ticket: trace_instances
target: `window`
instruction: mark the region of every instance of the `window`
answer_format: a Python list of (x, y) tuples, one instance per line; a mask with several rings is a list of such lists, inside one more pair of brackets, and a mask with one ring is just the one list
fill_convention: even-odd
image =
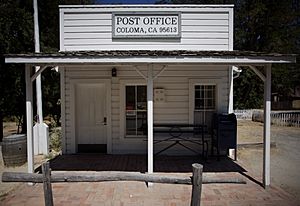
[(126, 119), (125, 124), (126, 124), (125, 135), (129, 137), (142, 136), (146, 135), (147, 127), (147, 91), (146, 86), (139, 86), (135, 85), (133, 86), (126, 86), (126, 90), (125, 103), (126, 101), (125, 115)]
[(199, 124), (204, 124), (208, 126), (210, 128), (211, 123), (213, 114), (215, 112), (216, 102), (216, 97), (215, 99), (216, 93), (216, 85), (195, 85), (194, 90), (194, 123)]

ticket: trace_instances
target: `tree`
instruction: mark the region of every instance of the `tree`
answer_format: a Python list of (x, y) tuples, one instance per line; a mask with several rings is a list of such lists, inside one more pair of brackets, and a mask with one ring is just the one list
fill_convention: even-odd
[[(1, 0), (0, 3), (0, 52), (1, 59), (0, 70), (1, 75), (0, 78), (1, 85), (0, 108), (0, 124), (2, 130), (3, 128), (3, 118), (7, 116), (16, 116), (21, 122), (24, 117), (25, 109), (25, 105), (24, 73), (24, 69), (22, 65), (4, 64), (4, 58), (3, 54), (10, 53), (26, 53), (32, 51), (33, 47), (33, 31), (32, 16), (29, 10), (25, 8), (27, 1)], [(4, 131), (1, 131), (0, 136), (0, 141), (2, 140)], [(24, 104), (20, 105), (21, 101)]]
[[(259, 0), (253, 1), (237, 1), (235, 16), (235, 49), (240, 50), (247, 50), (263, 52), (288, 53), (299, 53), (300, 49), (299, 7), (299, 1), (289, 0), (284, 1), (268, 0), (263, 1)], [(234, 83), (234, 89), (235, 95), (234, 107), (242, 109), (253, 108), (261, 108), (263, 104), (262, 100), (263, 98), (263, 85), (262, 81), (253, 82), (252, 79), (257, 79), (255, 73), (246, 69)], [(277, 93), (286, 98), (291, 95), (291, 89), (295, 87), (300, 82), (299, 73), (299, 63), (292, 65), (273, 65), (272, 70), (272, 93)], [(251, 87), (244, 85), (251, 84)], [(244, 103), (247, 99), (248, 103)], [(259, 105), (255, 103), (260, 103)]]
[[(3, 135), (3, 117), (13, 116), (18, 118), (19, 123), (24, 123), (25, 111), (25, 90), (24, 69), (24, 65), (16, 64), (4, 64), (4, 54), (15, 53), (32, 53), (34, 50), (34, 38), (33, 15), (33, 0), (0, 0), (0, 54), (1, 60), (0, 69), (1, 74), (0, 79), (1, 83), (0, 108), (0, 122), (1, 126), (0, 137), (1, 142)], [(90, 4), (95, 1), (89, 0), (38, 0), (39, 12), (40, 36), (41, 52), (57, 52), (59, 49), (59, 13), (58, 4)], [(42, 89), (44, 90), (43, 97), (44, 101), (43, 108), (45, 112), (44, 114), (54, 116), (58, 123), (60, 116), (60, 112), (58, 112), (59, 105), (58, 105), (60, 92), (59, 85), (59, 74), (48, 71), (43, 73)], [(23, 127), (22, 132), (25, 132), (25, 127)]]
[[(235, 4), (234, 11), (235, 16), (234, 21), (234, 50), (244, 50), (262, 52), (293, 53), (300, 54), (300, 25), (300, 0), (287, 0), (283, 1), (279, 0), (221, 0), (161, 0), (156, 3), (189, 4)], [(263, 103), (263, 84), (250, 69), (245, 69), (240, 76), (240, 77), (234, 80), (234, 107), (242, 109), (253, 108), (261, 108)], [(284, 97), (290, 96), (292, 90), (300, 81), (300, 67), (299, 63), (292, 65), (273, 65), (272, 72), (272, 92), (275, 92)]]

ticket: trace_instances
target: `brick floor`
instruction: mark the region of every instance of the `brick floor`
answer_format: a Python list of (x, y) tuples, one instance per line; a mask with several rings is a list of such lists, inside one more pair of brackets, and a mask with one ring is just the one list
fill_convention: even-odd
[[(148, 189), (145, 183), (139, 182), (104, 182), (102, 183), (57, 183), (53, 184), (53, 188), (54, 204), (58, 206), (61, 205), (84, 205), (88, 206), (97, 205), (122, 206), (158, 205), (167, 206), (171, 206), (190, 205), (191, 190), (191, 186), (184, 185), (155, 184)], [(291, 206), (299, 204), (293, 200), (291, 196), (278, 188), (272, 186), (266, 190), (260, 186), (248, 180), (246, 185), (228, 184), (207, 184), (203, 185), (203, 190), (202, 194), (201, 205), (209, 206), (258, 205), (266, 206), (273, 205)], [(31, 186), (24, 184), (5, 198), (0, 205), (26, 205), (31, 206), (44, 204), (42, 183)], [(191, 175), (189, 174), (179, 174), (182, 175)]]
[[(80, 205), (91, 206), (95, 205), (114, 206), (138, 206), (142, 205), (149, 206), (159, 205), (164, 206), (173, 206), (190, 205), (191, 191), (191, 186), (187, 185), (156, 184), (148, 188), (144, 182), (124, 182), (81, 183), (56, 183), (52, 184), (53, 189), (54, 203), (55, 206), (64, 205)], [(246, 178), (247, 184), (204, 184), (202, 194), (201, 205), (208, 206), (220, 206), (251, 205), (272, 206), (270, 205), (295, 206), (300, 205), (290, 195), (279, 188), (272, 186), (266, 189), (250, 179)], [(43, 192), (43, 188), (42, 184), (35, 184), (33, 187), (26, 184), (22, 184), (22, 186), (6, 196), (0, 203), (0, 205), (6, 206), (23, 205), (44, 205)], [(221, 169), (220, 166), (226, 167), (225, 163), (221, 161), (219, 164), (214, 161), (214, 165), (219, 165), (219, 167), (214, 166), (208, 167), (206, 174), (223, 178), (230, 177), (241, 177), (243, 172), (234, 170), (238, 169), (242, 171), (241, 167), (232, 167), (233, 171), (226, 171), (230, 168), (225, 168)], [(173, 165), (173, 167), (178, 169), (178, 165), (182, 164), (181, 159), (177, 160), (173, 159), (165, 162), (164, 167), (160, 168), (169, 168), (165, 165)], [(139, 168), (139, 164), (144, 161), (136, 161), (141, 157), (137, 157), (132, 163), (121, 164), (124, 165), (130, 165), (135, 169)], [(175, 175), (190, 176), (191, 172), (186, 172), (176, 171)], [(117, 161), (111, 156), (107, 159), (104, 168), (108, 167), (110, 161)], [(64, 161), (71, 161), (70, 165), (78, 167), (68, 157), (64, 157)], [(211, 171), (215, 168), (216, 171), (221, 170), (225, 170), (225, 172), (219, 172)], [(86, 157), (76, 156), (76, 158), (82, 158), (82, 163)], [(124, 158), (117, 157), (118, 161), (124, 161)], [(87, 164), (91, 171), (92, 169), (91, 164)], [(100, 170), (98, 163), (94, 163)], [(58, 170), (58, 162), (55, 169)], [(211, 161), (208, 165), (213, 164)], [(120, 169), (123, 167), (116, 166)], [(157, 168), (161, 167), (157, 164)]]

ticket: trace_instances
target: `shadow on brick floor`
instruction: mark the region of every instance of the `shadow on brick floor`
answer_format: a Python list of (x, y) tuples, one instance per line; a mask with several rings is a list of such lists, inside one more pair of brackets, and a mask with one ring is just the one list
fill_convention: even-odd
[[(130, 171), (147, 172), (147, 155), (118, 155), (96, 154), (77, 154), (75, 155), (60, 155), (50, 161), (50, 166), (53, 171), (121, 171)], [(220, 161), (217, 161), (216, 158), (210, 158), (205, 162), (201, 157), (197, 156), (173, 156), (159, 155), (154, 158), (154, 172), (164, 172), (181, 173), (192, 172), (192, 163), (199, 163), (204, 165), (204, 172), (237, 172), (242, 173), (247, 171), (235, 162), (231, 159), (227, 157), (222, 157)], [(36, 169), (40, 171), (40, 168)]]

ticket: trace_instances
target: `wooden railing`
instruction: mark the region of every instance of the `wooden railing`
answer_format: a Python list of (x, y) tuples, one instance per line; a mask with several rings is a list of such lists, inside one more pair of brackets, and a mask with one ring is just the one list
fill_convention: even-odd
[(30, 173), (6, 172), (2, 173), (2, 182), (20, 182), (43, 183), (45, 206), (53, 206), (53, 201), (52, 188), (51, 183), (72, 182), (93, 182), (116, 181), (137, 181), (158, 183), (177, 184), (181, 184), (192, 185), (191, 206), (200, 206), (201, 194), (202, 188), (202, 184), (221, 183), (227, 183), (244, 184), (247, 182), (240, 178), (229, 178), (223, 179), (203, 176), (203, 166), (200, 164), (192, 164), (192, 177), (188, 177), (166, 176), (158, 174), (144, 174), (136, 172), (116, 172), (112, 171), (102, 172), (53, 172), (52, 174), (47, 161), (46, 163), (42, 164), (42, 174)]

